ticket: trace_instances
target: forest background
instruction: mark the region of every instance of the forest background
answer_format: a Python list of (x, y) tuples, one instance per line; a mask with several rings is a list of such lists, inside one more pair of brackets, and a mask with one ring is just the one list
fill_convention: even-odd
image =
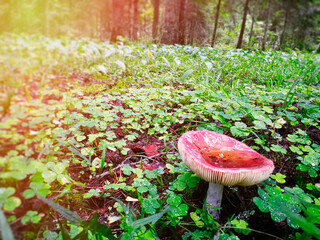
[[(320, 94), (319, 90), (320, 76), (320, 0), (76, 0), (1, 0), (0, 6), (0, 239), (43, 239), (52, 240), (75, 239), (199, 239), (320, 239)], [(203, 206), (208, 183), (191, 173), (182, 160), (177, 147), (178, 140), (183, 133), (191, 130), (208, 130), (234, 137), (274, 162), (275, 170), (268, 180), (250, 187), (225, 187), (220, 217), (217, 222)]]
[(150, 0), (64, 0), (32, 0), (28, 1), (16, 0), (6, 0), (0, 2), (0, 33), (7, 32), (33, 34), (41, 34), (51, 37), (65, 36), (94, 38), (103, 41), (109, 40), (114, 42), (119, 35), (125, 39), (172, 44), (194, 44), (204, 46), (209, 45), (225, 49), (231, 48), (260, 49), (272, 48), (277, 50), (290, 48), (311, 51), (319, 50), (320, 16), (320, 2), (313, 0), (261, 0), (253, 1), (245, 0), (241, 1), (227, 0)]

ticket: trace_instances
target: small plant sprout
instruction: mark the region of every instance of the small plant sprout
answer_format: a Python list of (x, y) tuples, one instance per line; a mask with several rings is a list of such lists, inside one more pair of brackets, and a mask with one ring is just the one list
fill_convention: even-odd
[(184, 163), (195, 173), (200, 177), (210, 183), (209, 186), (206, 199), (206, 205), (208, 212), (212, 215), (215, 220), (219, 220), (219, 216), (222, 196), (224, 186), (232, 186), (236, 185), (243, 186), (248, 186), (256, 184), (267, 179), (273, 171), (274, 167), (273, 161), (264, 157), (246, 145), (228, 136), (210, 131), (206, 130), (200, 131), (190, 131), (183, 134), (180, 138), (178, 144), (179, 152)]

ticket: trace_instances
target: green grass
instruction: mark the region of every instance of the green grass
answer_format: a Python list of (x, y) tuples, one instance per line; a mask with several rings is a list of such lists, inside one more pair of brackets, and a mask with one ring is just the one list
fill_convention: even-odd
[[(320, 93), (319, 56), (300, 52), (260, 52), (237, 50), (220, 51), (213, 49), (187, 46), (125, 45), (110, 45), (86, 40), (54, 39), (26, 36), (0, 36), (0, 46), (1, 119), (0, 127), (0, 205), (3, 212), (0, 216), (3, 239), (12, 239), (9, 226), (17, 223), (14, 233), (18, 239), (61, 239), (85, 237), (91, 239), (115, 238), (126, 239), (162, 239), (169, 236), (175, 239), (209, 239), (218, 234), (221, 239), (249, 238), (275, 234), (280, 238), (293, 237), (300, 240), (312, 236), (319, 237), (320, 198), (319, 173), (320, 146), (319, 139)], [(260, 184), (259, 189), (249, 187), (250, 199), (243, 200), (240, 209), (236, 210), (227, 202), (223, 205), (222, 220), (216, 223), (203, 207), (203, 201), (206, 189), (200, 186), (205, 183), (187, 169), (181, 161), (176, 145), (179, 136), (187, 130), (206, 129), (226, 134), (243, 142), (274, 161), (276, 168), (270, 179)], [(278, 233), (260, 229), (255, 220), (261, 216), (272, 219), (268, 222), (283, 222), (289, 231)], [(231, 197), (244, 196), (242, 188), (230, 188)], [(145, 154), (144, 147), (155, 144), (156, 155)]]

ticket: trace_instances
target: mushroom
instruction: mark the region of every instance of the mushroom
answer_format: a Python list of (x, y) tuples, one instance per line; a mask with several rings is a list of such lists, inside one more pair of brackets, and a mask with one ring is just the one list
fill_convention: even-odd
[(273, 161), (264, 157), (254, 150), (245, 144), (225, 135), (206, 130), (200, 131), (190, 131), (185, 133), (179, 138), (178, 145), (179, 152), (184, 163), (196, 174), (201, 178), (209, 182), (209, 186), (206, 198), (206, 208), (215, 220), (219, 220), (219, 216), (222, 196), (224, 186), (248, 186), (256, 184), (267, 179), (273, 171), (274, 167)]

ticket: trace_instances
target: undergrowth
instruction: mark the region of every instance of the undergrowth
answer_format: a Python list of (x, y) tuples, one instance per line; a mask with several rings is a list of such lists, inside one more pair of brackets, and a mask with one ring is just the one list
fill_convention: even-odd
[[(0, 36), (1, 99), (0, 146), (0, 218), (2, 239), (49, 239), (213, 239), (251, 239), (255, 238), (296, 239), (320, 238), (320, 187), (319, 183), (320, 145), (319, 119), (320, 115), (319, 68), (320, 56), (296, 52), (261, 52), (237, 50), (219, 51), (214, 49), (185, 46), (107, 44), (85, 40), (53, 39), (25, 36)], [(275, 170), (271, 178), (256, 187), (246, 188), (234, 187), (225, 193), (221, 220), (216, 222), (203, 206), (206, 184), (195, 175), (182, 163), (176, 147), (177, 140), (183, 132), (206, 129), (229, 135), (245, 143), (275, 163)]]

